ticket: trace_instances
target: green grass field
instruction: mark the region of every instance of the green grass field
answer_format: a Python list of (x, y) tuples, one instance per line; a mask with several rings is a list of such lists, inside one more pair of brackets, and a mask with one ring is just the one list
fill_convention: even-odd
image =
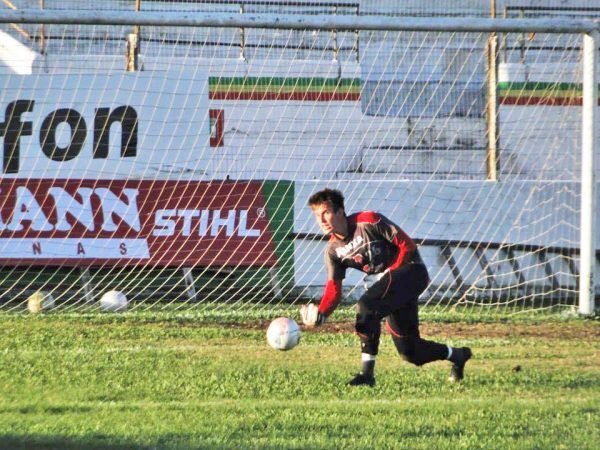
[(0, 313), (0, 448), (115, 449), (140, 448), (278, 448), (503, 449), (518, 448), (600, 449), (600, 324), (598, 320), (566, 319), (556, 315), (495, 320), (475, 320), (457, 315), (450, 321), (424, 313), (423, 335), (429, 338), (472, 347), (475, 354), (462, 385), (448, 384), (449, 363), (440, 361), (417, 369), (398, 358), (388, 335), (384, 334), (377, 365), (378, 383), (374, 389), (345, 387), (345, 381), (358, 369), (359, 341), (350, 331), (351, 310), (343, 308), (341, 320), (318, 332), (303, 331), (301, 345), (289, 352), (274, 351), (265, 344), (264, 321), (235, 326), (211, 323), (189, 314), (61, 314), (33, 315)]

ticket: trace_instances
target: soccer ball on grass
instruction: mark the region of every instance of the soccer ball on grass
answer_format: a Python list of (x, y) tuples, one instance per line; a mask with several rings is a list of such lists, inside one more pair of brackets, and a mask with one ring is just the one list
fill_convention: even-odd
[(271, 347), (277, 350), (289, 350), (295, 347), (299, 343), (300, 337), (300, 329), (297, 323), (292, 319), (284, 317), (279, 317), (271, 322), (267, 330), (267, 341)]
[(126, 296), (120, 291), (113, 290), (107, 292), (103, 294), (100, 300), (100, 305), (102, 310), (110, 312), (121, 312), (127, 310), (128, 306), (128, 301)]
[(37, 291), (28, 297), (27, 302), (27, 306), (28, 310), (32, 313), (38, 313), (46, 311), (55, 307), (55, 301), (53, 297), (49, 292), (41, 291)]

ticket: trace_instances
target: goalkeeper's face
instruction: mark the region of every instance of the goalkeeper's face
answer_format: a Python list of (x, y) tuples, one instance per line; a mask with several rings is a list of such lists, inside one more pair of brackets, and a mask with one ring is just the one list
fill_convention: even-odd
[(323, 203), (311, 207), (319, 226), (324, 234), (335, 234), (337, 237), (342, 238), (346, 236), (348, 228), (347, 220), (344, 209), (340, 207), (336, 212), (329, 203)]

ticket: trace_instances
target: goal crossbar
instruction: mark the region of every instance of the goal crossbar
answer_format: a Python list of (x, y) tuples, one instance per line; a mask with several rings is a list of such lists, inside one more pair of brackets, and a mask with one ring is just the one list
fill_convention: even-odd
[(589, 33), (600, 31), (600, 23), (592, 20), (546, 19), (515, 19), (390, 17), (346, 16), (324, 14), (319, 16), (309, 15), (250, 14), (135, 11), (59, 11), (22, 9), (5, 11), (0, 16), (0, 23), (70, 24), (91, 25), (117, 25), (205, 27), (300, 29), (339, 30), (423, 31), (476, 32), (528, 32), (551, 33)]

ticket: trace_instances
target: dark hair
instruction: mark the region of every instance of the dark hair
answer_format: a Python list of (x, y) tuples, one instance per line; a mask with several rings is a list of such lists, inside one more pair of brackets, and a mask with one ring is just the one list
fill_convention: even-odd
[(325, 188), (311, 195), (308, 201), (308, 206), (313, 207), (325, 203), (329, 203), (335, 213), (341, 208), (344, 208), (344, 197), (342, 193), (338, 190), (334, 189)]

